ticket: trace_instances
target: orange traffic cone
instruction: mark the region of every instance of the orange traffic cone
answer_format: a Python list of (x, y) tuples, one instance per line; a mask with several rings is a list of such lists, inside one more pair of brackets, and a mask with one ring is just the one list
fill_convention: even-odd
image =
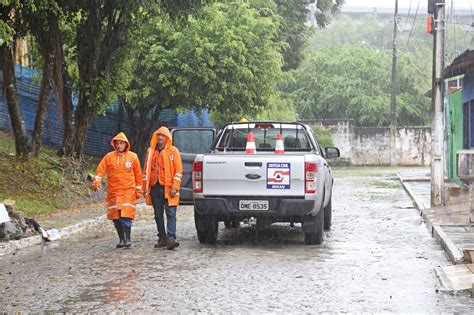
[(248, 132), (248, 137), (246, 147), (246, 154), (256, 154), (256, 146), (255, 142), (254, 133), (252, 132)]
[(277, 137), (275, 148), (274, 154), (283, 154), (285, 153), (284, 149), (284, 145), (283, 141), (282, 134), (278, 134)]

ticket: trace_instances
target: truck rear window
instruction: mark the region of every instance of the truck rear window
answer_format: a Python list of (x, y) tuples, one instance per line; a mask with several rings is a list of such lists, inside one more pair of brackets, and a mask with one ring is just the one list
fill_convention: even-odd
[(225, 130), (223, 135), (216, 148), (219, 150), (240, 151), (244, 151), (246, 147), (248, 132), (251, 131), (254, 133), (257, 151), (274, 151), (277, 137), (280, 132), (283, 138), (284, 146), (285, 151), (312, 151), (312, 146), (308, 138), (304, 129), (288, 128), (248, 128), (238, 128), (234, 129), (230, 128)]

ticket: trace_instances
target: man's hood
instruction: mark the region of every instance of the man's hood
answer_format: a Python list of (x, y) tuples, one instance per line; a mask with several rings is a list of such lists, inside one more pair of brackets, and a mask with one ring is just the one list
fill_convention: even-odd
[(124, 151), (124, 153), (128, 152), (130, 149), (130, 144), (126, 136), (123, 132), (120, 132), (112, 139), (111, 144), (117, 152), (117, 148), (115, 146), (115, 142), (116, 140), (123, 141), (127, 143), (127, 145)]
[(166, 137), (167, 139), (165, 146), (165, 148), (167, 148), (171, 147), (172, 143), (172, 135), (168, 128), (166, 127), (160, 127), (159, 129), (154, 132), (150, 141), (150, 146), (151, 148), (155, 148), (157, 144), (158, 140), (158, 135), (160, 135), (160, 134)]

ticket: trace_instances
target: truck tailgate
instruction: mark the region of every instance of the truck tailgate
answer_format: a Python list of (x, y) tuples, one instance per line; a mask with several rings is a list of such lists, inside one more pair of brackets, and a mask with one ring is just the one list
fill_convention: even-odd
[(299, 196), (304, 196), (304, 174), (305, 160), (304, 156), (296, 156), (267, 154), (269, 155), (204, 155), (203, 160), (203, 194), (210, 196)]

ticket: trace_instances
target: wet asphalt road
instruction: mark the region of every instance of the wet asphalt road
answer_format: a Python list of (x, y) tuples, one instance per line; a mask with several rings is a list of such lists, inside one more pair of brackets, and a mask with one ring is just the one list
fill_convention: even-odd
[(440, 291), (434, 268), (450, 264), (442, 250), (431, 237), (407, 195), (393, 178), (393, 172), (388, 169), (337, 170), (333, 203), (333, 229), (325, 235), (325, 242), (320, 246), (304, 246), (300, 226), (276, 225), (262, 235), (257, 233), (253, 227), (225, 230), (222, 223), (217, 246), (200, 245), (196, 239), (191, 207), (182, 207), (177, 229), (181, 245), (176, 251), (154, 250), (155, 228), (150, 213), (142, 214), (133, 229), (134, 248), (128, 251), (115, 249), (116, 237), (111, 224), (107, 228), (45, 246), (21, 251), (16, 256), (0, 257), (0, 311), (107, 312), (113, 311), (164, 312), (287, 312), (296, 313), (335, 312), (404, 312), (431, 313), (452, 312), (473, 313), (474, 303), (468, 294), (451, 295)]

